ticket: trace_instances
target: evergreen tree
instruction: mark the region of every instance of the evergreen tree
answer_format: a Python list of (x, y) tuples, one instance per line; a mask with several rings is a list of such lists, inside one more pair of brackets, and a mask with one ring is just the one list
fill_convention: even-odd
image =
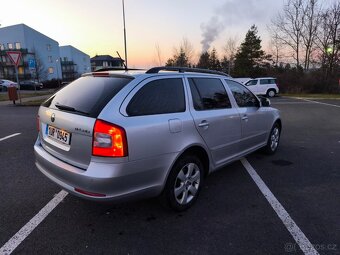
[(252, 76), (259, 76), (265, 63), (265, 60), (269, 60), (270, 56), (265, 54), (265, 53), (261, 48), (261, 38), (257, 35), (258, 33), (257, 27), (253, 24), (250, 29), (247, 33), (244, 41), (241, 45), (236, 54), (235, 58), (235, 62), (234, 71), (236, 76), (243, 76), (247, 77)]
[(199, 60), (197, 64), (197, 68), (202, 68), (209, 69), (210, 63), (210, 55), (208, 51), (204, 52), (200, 55), (200, 56)]
[(168, 59), (166, 63), (166, 66), (186, 67), (190, 67), (190, 64), (188, 60), (188, 57), (185, 52), (183, 48), (181, 46), (179, 53), (174, 55), (173, 58)]
[(215, 48), (213, 48), (212, 52), (211, 50), (210, 59), (210, 63), (208, 69), (220, 71), (222, 70), (221, 63), (219, 59), (218, 60), (217, 52)]

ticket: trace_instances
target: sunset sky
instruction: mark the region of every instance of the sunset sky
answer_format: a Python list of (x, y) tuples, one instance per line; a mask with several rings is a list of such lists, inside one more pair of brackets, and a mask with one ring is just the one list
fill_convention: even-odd
[[(178, 46), (184, 37), (194, 45), (196, 58), (202, 50), (203, 30), (208, 35), (217, 35), (210, 45), (216, 49), (222, 56), (224, 43), (228, 37), (237, 37), (240, 43), (244, 38), (245, 34), (252, 24), (258, 25), (259, 34), (263, 40), (262, 46), (266, 49), (269, 43), (266, 25), (282, 8), (284, 0), (150, 0), (125, 0), (128, 53), (128, 60), (130, 67), (149, 67), (158, 64), (156, 54), (155, 45), (159, 45), (164, 63), (173, 53), (173, 49)], [(59, 42), (60, 45), (72, 45), (88, 54), (92, 57), (97, 54), (109, 54), (115, 57), (118, 50), (124, 58), (122, 0), (72, 0), (60, 0), (56, 1), (44, 0), (16, 0), (15, 2), (3, 1), (0, 5), (1, 10), (0, 23), (2, 27), (23, 23)]]

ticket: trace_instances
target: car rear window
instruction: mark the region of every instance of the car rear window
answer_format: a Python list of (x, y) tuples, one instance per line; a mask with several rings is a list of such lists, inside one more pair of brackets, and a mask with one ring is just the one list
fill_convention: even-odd
[[(88, 76), (86, 77), (82, 77), (64, 87), (53, 96), (42, 104), (43, 106), (58, 110), (69, 111), (77, 114), (84, 115), (96, 118), (105, 106), (124, 86), (130, 82), (134, 78), (124, 77), (94, 77)], [(59, 105), (65, 106), (63, 108), (57, 107)]]

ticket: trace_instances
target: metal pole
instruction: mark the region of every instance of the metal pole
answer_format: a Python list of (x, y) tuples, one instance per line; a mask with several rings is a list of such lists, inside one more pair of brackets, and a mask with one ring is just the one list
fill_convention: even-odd
[(126, 38), (126, 33), (125, 18), (125, 13), (124, 0), (122, 0), (123, 12), (123, 16), (124, 32), (124, 39), (125, 55), (125, 67), (126, 71), (128, 69), (127, 54)]
[(18, 93), (20, 105), (22, 103), (21, 100), (20, 86), (18, 74), (18, 68), (19, 67), (15, 66), (16, 77), (17, 83), (19, 88), (18, 89)]
[(59, 75), (58, 66), (58, 62), (59, 62), (57, 58), (56, 61), (56, 66), (57, 74), (58, 86), (60, 89), (60, 84)]

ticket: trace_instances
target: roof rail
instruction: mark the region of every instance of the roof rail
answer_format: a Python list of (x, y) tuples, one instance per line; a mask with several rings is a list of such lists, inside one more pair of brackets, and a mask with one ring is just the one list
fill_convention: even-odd
[(181, 67), (163, 66), (159, 67), (154, 67), (145, 72), (148, 74), (157, 73), (159, 73), (159, 71), (177, 71), (180, 73), (190, 72), (199, 73), (215, 74), (224, 76), (231, 77), (230, 75), (223, 72), (213, 70), (197, 68)]
[(111, 71), (139, 71), (137, 70), (141, 71), (146, 69), (135, 69), (133, 68), (125, 69), (125, 67), (105, 67), (107, 68), (102, 68), (91, 72), (96, 72)]

